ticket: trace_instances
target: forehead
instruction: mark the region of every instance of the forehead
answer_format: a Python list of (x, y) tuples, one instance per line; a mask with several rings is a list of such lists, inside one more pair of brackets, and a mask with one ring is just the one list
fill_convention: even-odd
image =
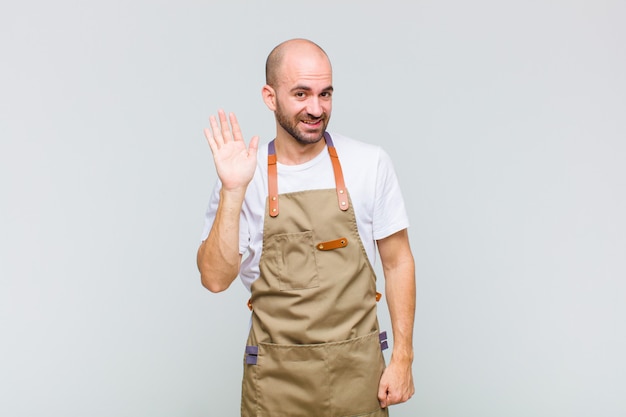
[(323, 54), (316, 51), (307, 53), (303, 51), (290, 54), (284, 57), (279, 73), (279, 84), (284, 87), (291, 88), (297, 85), (302, 85), (317, 88), (324, 89), (332, 85), (332, 69), (328, 58)]

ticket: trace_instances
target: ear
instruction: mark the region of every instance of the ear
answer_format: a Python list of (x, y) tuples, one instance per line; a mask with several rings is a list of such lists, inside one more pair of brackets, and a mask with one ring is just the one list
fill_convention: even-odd
[(276, 111), (276, 93), (274, 89), (270, 86), (266, 84), (266, 85), (263, 86), (262, 91), (262, 96), (265, 103), (268, 108), (272, 111)]

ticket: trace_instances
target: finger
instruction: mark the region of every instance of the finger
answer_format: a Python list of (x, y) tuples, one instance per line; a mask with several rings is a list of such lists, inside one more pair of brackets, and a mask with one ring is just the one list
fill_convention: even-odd
[(248, 153), (251, 154), (253, 153), (256, 154), (258, 150), (259, 136), (253, 136), (250, 141)]
[(388, 403), (386, 399), (380, 400), (379, 398), (380, 408), (386, 408), (388, 405)]
[(232, 140), (232, 132), (225, 113), (221, 108), (218, 112), (221, 128), (222, 138), (223, 136), (223, 142), (226, 143)]
[(387, 390), (387, 386), (380, 383), (378, 393), (378, 398), (381, 408), (386, 408), (388, 404), (387, 397), (388, 392)]
[(244, 141), (243, 136), (235, 114), (231, 112), (230, 114), (229, 112), (229, 117), (232, 128), (233, 138), (236, 141)]
[(224, 142), (216, 118), (212, 115), (209, 119), (212, 133), (211, 137), (213, 137), (217, 148), (218, 149), (222, 146)]
[(398, 404), (408, 401), (411, 397), (413, 395), (409, 392), (404, 392), (404, 393), (397, 391), (393, 391), (395, 392), (389, 392), (387, 396), (386, 403), (387, 406)]
[(205, 136), (208, 143), (212, 152), (214, 153), (218, 148), (210, 128), (205, 128), (204, 131)]
[(389, 392), (387, 395), (386, 404), (387, 407), (393, 405), (397, 404), (401, 402), (402, 402), (401, 399), (398, 394), (394, 392), (394, 393)]

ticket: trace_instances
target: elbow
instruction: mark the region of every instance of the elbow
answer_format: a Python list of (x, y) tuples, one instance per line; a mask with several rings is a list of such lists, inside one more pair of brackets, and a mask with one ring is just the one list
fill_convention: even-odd
[(203, 245), (198, 252), (197, 263), (198, 269), (200, 273), (201, 283), (206, 289), (213, 293), (218, 293), (226, 290), (237, 277), (239, 274), (239, 263), (230, 262), (225, 262), (224, 259), (207, 259), (207, 257), (203, 256)]
[(213, 293), (217, 293), (225, 291), (228, 287), (229, 286), (220, 285), (212, 283), (207, 283), (203, 282), (203, 286), (211, 292)]
[(201, 274), (201, 282), (203, 286), (208, 290), (213, 293), (217, 293), (225, 291), (229, 286), (229, 284), (225, 284), (215, 279), (211, 279), (207, 274)]
[(212, 270), (208, 271), (204, 270), (206, 271), (201, 271), (201, 282), (203, 286), (208, 290), (213, 293), (217, 293), (225, 291), (238, 276), (238, 270), (229, 272)]

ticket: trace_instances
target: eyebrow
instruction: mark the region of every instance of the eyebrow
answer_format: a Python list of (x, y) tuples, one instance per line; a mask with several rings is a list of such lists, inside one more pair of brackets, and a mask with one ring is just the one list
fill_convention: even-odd
[[(298, 85), (296, 86), (290, 90), (291, 92), (300, 90), (307, 91), (311, 91), (313, 90), (309, 87), (304, 85)], [(333, 92), (334, 90), (333, 86), (332, 85), (323, 89), (322, 92)]]

